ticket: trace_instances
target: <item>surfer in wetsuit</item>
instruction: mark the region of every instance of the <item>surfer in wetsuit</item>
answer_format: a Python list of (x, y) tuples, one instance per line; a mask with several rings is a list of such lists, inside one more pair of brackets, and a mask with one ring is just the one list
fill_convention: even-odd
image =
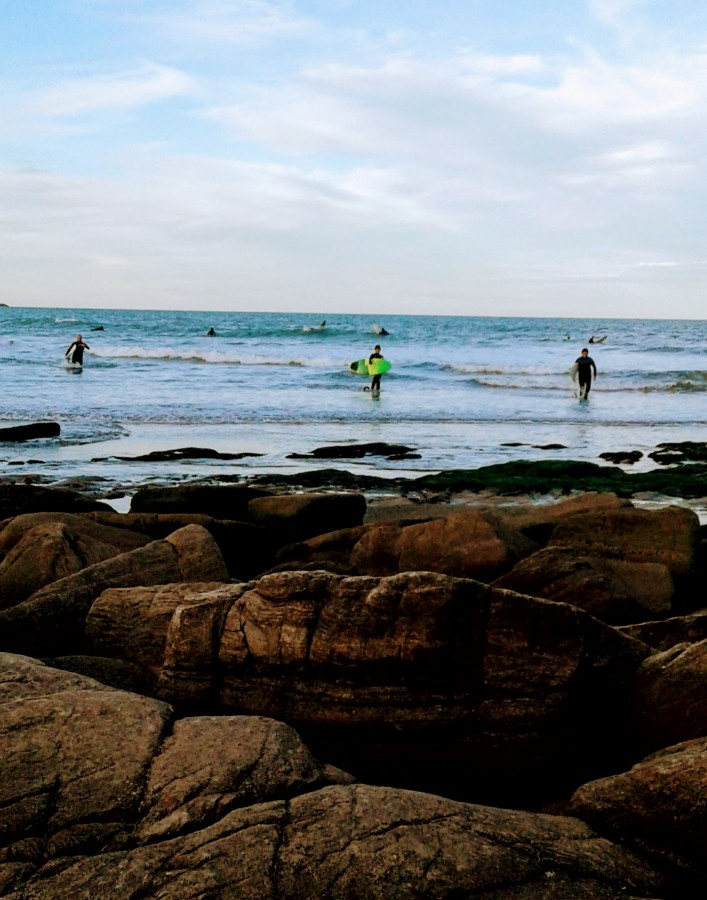
[(588, 349), (583, 347), (580, 357), (576, 359), (577, 371), (579, 385), (580, 395), (586, 399), (591, 388), (592, 376), (592, 370), (595, 379), (597, 376), (596, 366), (593, 359), (588, 354)]
[(82, 336), (79, 334), (74, 342), (70, 345), (65, 354), (65, 358), (72, 363), (80, 365), (83, 365), (83, 358), (84, 350), (90, 350), (90, 346), (83, 342)]
[[(378, 373), (378, 374), (373, 375), (370, 391), (375, 392), (380, 391), (380, 385), (382, 374)], [(382, 354), (380, 345), (376, 345), (372, 354), (369, 356), (368, 361), (369, 365), (376, 359), (382, 359), (384, 358)]]

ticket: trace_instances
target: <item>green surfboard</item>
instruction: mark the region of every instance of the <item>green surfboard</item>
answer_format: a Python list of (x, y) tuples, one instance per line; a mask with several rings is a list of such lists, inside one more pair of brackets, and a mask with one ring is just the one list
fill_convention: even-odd
[(351, 371), (362, 376), (369, 377), (378, 374), (383, 374), (391, 369), (392, 363), (385, 359), (375, 359), (369, 364), (368, 359), (363, 359), (352, 362), (349, 367)]

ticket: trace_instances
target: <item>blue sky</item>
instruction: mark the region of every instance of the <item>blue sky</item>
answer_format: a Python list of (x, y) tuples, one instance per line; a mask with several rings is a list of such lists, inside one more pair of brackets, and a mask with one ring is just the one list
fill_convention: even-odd
[(702, 2), (643, 0), (469, 0), (349, 2), (345, 0), (173, 0), (164, 3), (133, 0), (5, 0), (0, 6), (0, 301), (16, 306), (116, 307), (334, 312), (706, 318), (707, 256), (704, 228), (707, 173), (707, 7)]

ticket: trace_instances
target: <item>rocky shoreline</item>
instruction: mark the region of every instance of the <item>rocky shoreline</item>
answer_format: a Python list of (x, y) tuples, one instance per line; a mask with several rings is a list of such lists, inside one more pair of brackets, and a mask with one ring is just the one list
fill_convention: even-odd
[(692, 510), (676, 505), (648, 511), (631, 502), (637, 488), (683, 498), (707, 495), (703, 461), (674, 461), (642, 474), (589, 463), (516, 463), (391, 482), (331, 469), (291, 476), (257, 476), (246, 482), (140, 488), (127, 514), (83, 493), (28, 484), (0, 484), (0, 707), (1, 757), (0, 895), (13, 898), (194, 896), (298, 898), (537, 897), (701, 897), (707, 887), (703, 855), (707, 775), (707, 603), (704, 595), (707, 531)]

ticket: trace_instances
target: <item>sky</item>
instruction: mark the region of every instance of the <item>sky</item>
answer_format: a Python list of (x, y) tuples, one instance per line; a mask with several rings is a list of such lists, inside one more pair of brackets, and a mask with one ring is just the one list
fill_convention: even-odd
[(12, 306), (287, 311), (295, 312), (661, 318), (707, 318), (707, 164), (707, 4), (699, 0), (221, 0), (5, 0), (0, 5), (0, 301)]

